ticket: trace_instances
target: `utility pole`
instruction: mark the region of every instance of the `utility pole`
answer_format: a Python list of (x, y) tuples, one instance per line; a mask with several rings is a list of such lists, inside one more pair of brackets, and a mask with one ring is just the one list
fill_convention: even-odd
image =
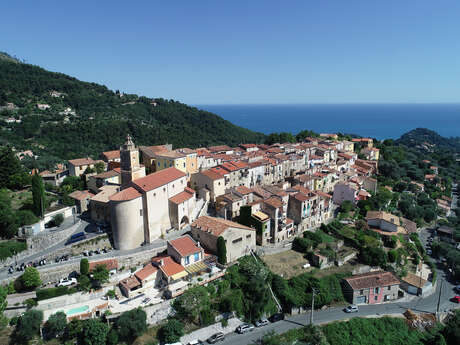
[(316, 290), (314, 287), (312, 290), (312, 302), (310, 318), (310, 325), (313, 325), (313, 321), (314, 305), (314, 301)]

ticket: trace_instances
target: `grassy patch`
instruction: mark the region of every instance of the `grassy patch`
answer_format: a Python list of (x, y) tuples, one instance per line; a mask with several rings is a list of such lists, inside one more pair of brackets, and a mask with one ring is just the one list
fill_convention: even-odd
[(8, 241), (0, 242), (0, 260), (3, 260), (16, 254), (27, 249), (27, 246), (25, 242), (19, 241), (12, 240)]
[(277, 254), (262, 256), (261, 258), (269, 268), (273, 272), (277, 274), (282, 276), (287, 279), (305, 272), (311, 269), (304, 269), (303, 265), (309, 261), (305, 258), (305, 254), (300, 253), (293, 250), (288, 250)]

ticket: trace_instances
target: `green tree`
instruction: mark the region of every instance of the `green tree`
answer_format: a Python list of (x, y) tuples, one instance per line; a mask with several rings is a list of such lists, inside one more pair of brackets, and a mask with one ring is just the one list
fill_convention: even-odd
[(158, 333), (159, 337), (160, 340), (165, 343), (174, 343), (179, 341), (180, 337), (184, 335), (184, 325), (179, 321), (175, 319), (168, 319), (167, 323), (160, 328)]
[(83, 257), (80, 261), (80, 274), (83, 275), (88, 275), (89, 273), (89, 263), (88, 259), (84, 258)]
[(115, 345), (119, 344), (119, 338), (118, 334), (116, 330), (112, 328), (109, 332), (107, 336), (107, 345)]
[(78, 281), (79, 289), (83, 291), (89, 291), (91, 288), (91, 282), (90, 278), (86, 275), (81, 275), (78, 277)]
[(3, 313), (7, 306), (7, 301), (8, 287), (6, 287), (0, 286), (0, 329), (2, 329), (4, 324), (8, 323), (6, 322), (7, 320)]
[(227, 262), (227, 252), (225, 240), (222, 236), (219, 236), (217, 240), (217, 250), (218, 262), (223, 265), (225, 265)]
[(122, 313), (117, 322), (117, 327), (119, 336), (123, 339), (129, 342), (133, 340), (137, 337), (141, 335), (147, 330), (146, 315), (145, 311), (139, 308)]
[(105, 171), (105, 164), (103, 162), (99, 162), (94, 165), (94, 169), (95, 168), (97, 174), (100, 174)]
[(97, 319), (89, 319), (84, 321), (83, 325), (82, 330), (78, 337), (78, 345), (106, 345), (107, 336), (109, 332), (109, 328), (106, 324), (101, 321)]
[(36, 174), (32, 176), (32, 190), (33, 206), (33, 210), (36, 216), (43, 218), (45, 207), (45, 191), (43, 181), (40, 175)]
[(27, 310), (18, 320), (15, 332), (15, 338), (21, 342), (26, 342), (32, 339), (40, 333), (40, 327), (43, 320), (43, 312), (39, 310)]
[(17, 219), (12, 209), (11, 204), (11, 199), (9, 195), (8, 190), (4, 189), (0, 189), (0, 237), (5, 238), (11, 238), (16, 235), (18, 230)]
[(110, 275), (106, 265), (98, 265), (92, 270), (91, 274), (92, 272), (93, 285), (98, 288), (103, 284), (108, 282), (109, 281), (109, 277)]
[(349, 200), (344, 200), (346, 201), (343, 201), (340, 207), (341, 212), (347, 213), (351, 211), (354, 207), (353, 203)]
[(67, 317), (65, 313), (61, 312), (57, 312), (57, 313), (51, 315), (48, 319), (45, 324), (44, 331), (45, 334), (47, 339), (51, 339), (53, 338), (60, 337), (63, 335), (67, 325)]
[(21, 282), (23, 287), (28, 290), (33, 289), (41, 285), (42, 283), (38, 270), (34, 267), (27, 267), (21, 277)]
[(10, 184), (15, 184), (15, 181), (11, 181), (12, 177), (17, 174), (22, 174), (23, 172), (20, 162), (10, 147), (0, 147), (0, 188), (10, 188), (14, 187)]
[(208, 292), (205, 287), (200, 286), (196, 286), (187, 290), (180, 296), (175, 299), (172, 305), (178, 317), (192, 322), (196, 322), (200, 311), (205, 309), (209, 307), (210, 301)]
[(64, 222), (64, 218), (63, 214), (60, 213), (56, 215), (52, 218), (52, 223), (53, 221), (54, 226), (58, 227)]

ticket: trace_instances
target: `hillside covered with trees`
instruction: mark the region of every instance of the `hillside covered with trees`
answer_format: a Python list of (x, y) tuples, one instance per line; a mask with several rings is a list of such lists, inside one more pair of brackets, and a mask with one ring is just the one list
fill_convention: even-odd
[(110, 90), (105, 86), (94, 83), (84, 82), (64, 74), (51, 72), (37, 66), (24, 63), (0, 52), (0, 145), (9, 144), (19, 150), (31, 149), (44, 160), (54, 161), (85, 156), (95, 156), (104, 151), (117, 148), (122, 144), (127, 132), (131, 133), (139, 145), (150, 145), (171, 143), (176, 147), (196, 147), (223, 144), (234, 145), (251, 142), (264, 142), (266, 136), (237, 126), (212, 113), (194, 108), (173, 100), (155, 99)]

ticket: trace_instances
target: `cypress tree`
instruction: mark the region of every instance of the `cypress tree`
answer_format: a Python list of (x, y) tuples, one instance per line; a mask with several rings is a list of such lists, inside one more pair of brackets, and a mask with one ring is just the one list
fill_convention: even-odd
[(44, 213), (45, 205), (45, 191), (43, 181), (41, 177), (37, 174), (35, 174), (32, 178), (32, 185), (33, 207), (34, 214), (42, 218)]
[(226, 244), (224, 238), (221, 236), (219, 236), (217, 240), (217, 250), (218, 262), (223, 265), (225, 265), (227, 262), (226, 253)]

